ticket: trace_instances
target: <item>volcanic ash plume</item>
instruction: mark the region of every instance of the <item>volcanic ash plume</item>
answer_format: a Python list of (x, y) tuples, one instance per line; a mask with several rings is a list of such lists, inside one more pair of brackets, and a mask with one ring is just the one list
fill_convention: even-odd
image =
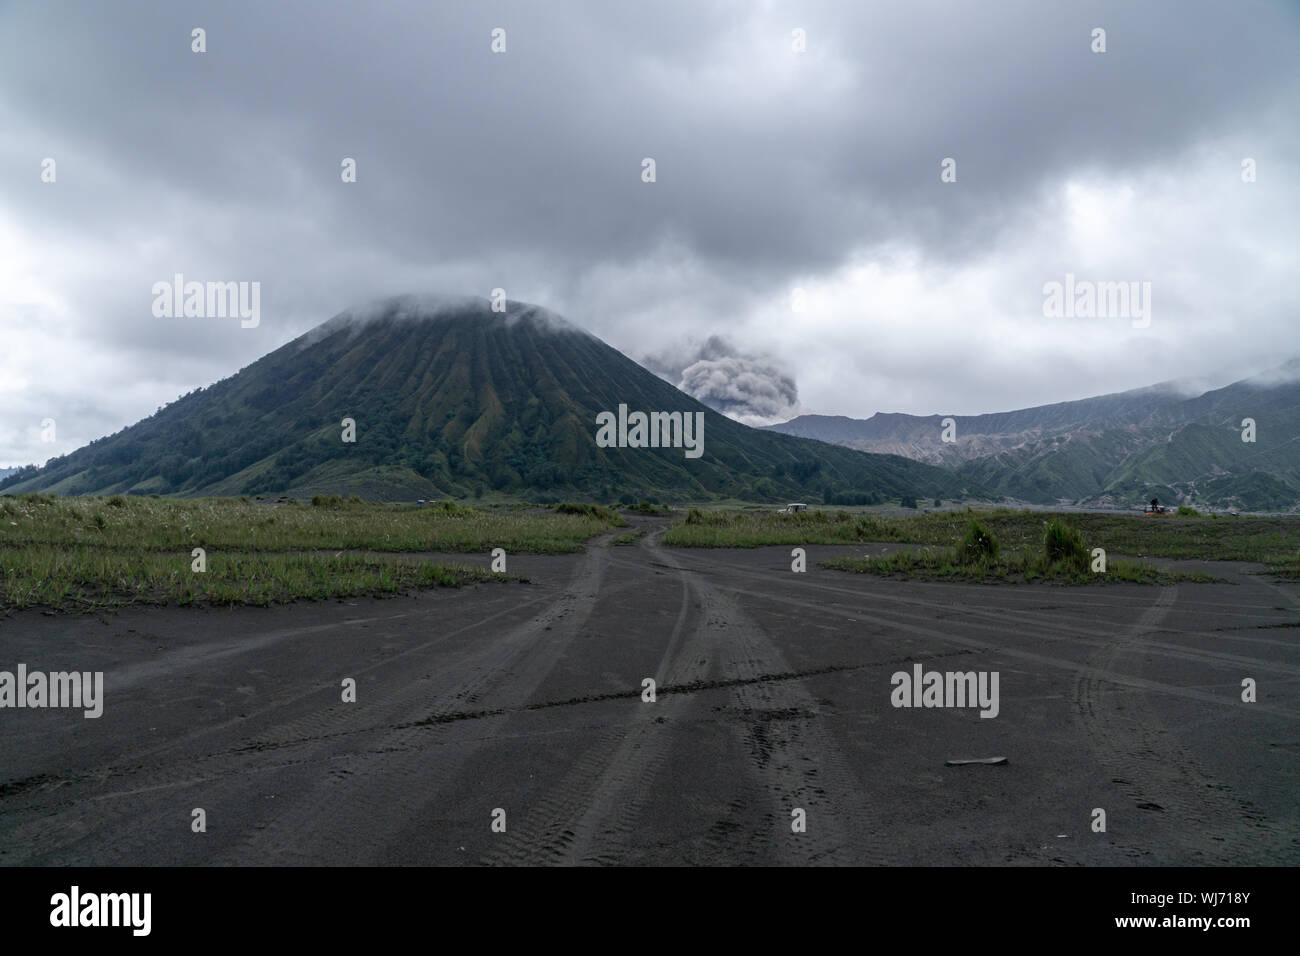
[(781, 369), (775, 361), (766, 357), (741, 355), (726, 339), (712, 335), (703, 344), (676, 355), (667, 354), (646, 358), (645, 365), (684, 391), (710, 407), (744, 424), (763, 425), (787, 420), (799, 413), (797, 387), (793, 378)]

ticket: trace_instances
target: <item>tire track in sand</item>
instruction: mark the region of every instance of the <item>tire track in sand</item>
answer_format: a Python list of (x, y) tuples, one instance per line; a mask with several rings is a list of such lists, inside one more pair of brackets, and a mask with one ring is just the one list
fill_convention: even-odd
[[(1098, 671), (1118, 673), (1122, 657), (1144, 650), (1146, 636), (1161, 629), (1164, 620), (1177, 602), (1178, 586), (1164, 590), (1155, 603), (1128, 628), (1092, 652), (1088, 662), (1095, 670), (1077, 674), (1073, 687), (1074, 712), (1095, 758), (1133, 804), (1121, 813), (1108, 813), (1108, 831), (1133, 859), (1140, 859), (1144, 852), (1114, 830), (1127, 814), (1157, 813), (1156, 831), (1172, 845), (1174, 857), (1192, 864), (1294, 863), (1295, 850), (1290, 834), (1284, 833), (1253, 805), (1235, 795), (1230, 785), (1210, 777), (1192, 754), (1180, 746), (1148, 704), (1149, 694), (1092, 676)], [(1207, 839), (1220, 850), (1208, 858), (1204, 850)]]

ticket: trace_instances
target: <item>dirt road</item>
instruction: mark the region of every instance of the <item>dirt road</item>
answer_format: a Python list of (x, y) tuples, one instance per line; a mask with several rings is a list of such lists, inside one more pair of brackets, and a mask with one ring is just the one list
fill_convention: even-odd
[[(71, 710), (0, 710), (0, 864), (1294, 864), (1300, 861), (1300, 653), (1300, 588), (1213, 564), (1235, 584), (1085, 587), (925, 584), (819, 570), (816, 560), (865, 548), (809, 546), (807, 574), (791, 573), (789, 548), (715, 551), (662, 548), (656, 530), (632, 546), (611, 547), (609, 534), (573, 557), (510, 556), (509, 571), (532, 580), (392, 599), (217, 610), (133, 609), (100, 619), (25, 613), (0, 620), (0, 669), (104, 671), (104, 714), (95, 720)], [(977, 708), (893, 707), (891, 674), (925, 670), (999, 673), (998, 716), (982, 719)], [(1006, 765), (945, 766), (948, 758), (1007, 757)], [(1258, 683), (1256, 703), (1241, 701), (1243, 678)], [(356, 680), (356, 703), (342, 701), (343, 679)], [(656, 681), (656, 701), (643, 701), (643, 679)], [(204, 810), (207, 832), (193, 832), (194, 809)], [(1095, 808), (1105, 810), (1105, 832), (1094, 832)]]

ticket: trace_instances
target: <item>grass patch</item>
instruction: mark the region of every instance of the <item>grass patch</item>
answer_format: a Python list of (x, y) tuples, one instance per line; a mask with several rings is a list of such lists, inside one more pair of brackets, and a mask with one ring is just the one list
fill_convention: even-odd
[(754, 547), (772, 545), (849, 544), (873, 542), (902, 542), (950, 548), (965, 537), (974, 518), (998, 543), (1001, 550), (1025, 554), (1042, 551), (1048, 523), (1065, 520), (1091, 546), (1103, 547), (1109, 555), (1186, 560), (1226, 560), (1261, 563), (1284, 575), (1300, 568), (1300, 516), (1230, 516), (1186, 517), (1173, 521), (1136, 514), (1068, 513), (1003, 509), (952, 511), (913, 515), (879, 516), (818, 509), (795, 515), (759, 514), (691, 509), (664, 534), (664, 544), (682, 547)]
[(853, 515), (846, 511), (813, 510), (794, 514), (748, 514), (724, 511), (705, 511), (691, 507), (685, 517), (674, 524), (664, 535), (664, 543), (672, 546), (695, 547), (755, 547), (767, 545), (784, 545), (852, 543), (868, 541), (902, 541), (898, 530), (872, 515)]
[(38, 546), (0, 554), (0, 609), (39, 607), (81, 611), (135, 605), (268, 605), (298, 600), (393, 595), (431, 587), (458, 587), (466, 584), (503, 579), (479, 567), (356, 554), (324, 556), (300, 553), (229, 553), (209, 556), (206, 572), (193, 572), (189, 552), (133, 552), (82, 547), (70, 548)]
[(667, 516), (673, 514), (673, 509), (667, 505), (660, 505), (644, 499), (635, 504), (626, 506), (622, 510), (631, 513), (650, 516)]
[[(307, 508), (291, 502), (269, 506), (236, 499), (159, 499), (137, 496), (102, 498), (59, 498), (49, 495), (0, 496), (0, 610), (36, 607), (83, 610), (136, 604), (264, 605), (294, 600), (399, 594), (422, 588), (456, 585), (503, 577), (455, 564), (400, 559), (403, 553), (435, 551), (487, 553), (497, 546), (514, 553), (559, 553), (581, 551), (587, 539), (626, 522), (606, 509), (561, 513), (531, 509), (477, 509), (446, 501), (433, 506), (383, 504), (319, 495)], [(191, 571), (192, 549), (205, 549), (207, 572)]]
[(606, 522), (614, 526), (620, 526), (626, 523), (618, 513), (612, 509), (598, 504), (563, 502), (554, 506), (554, 513), (561, 515), (572, 515), (583, 516)]
[(305, 550), (412, 552), (422, 551), (478, 552), (501, 546), (509, 552), (560, 553), (580, 551), (589, 538), (626, 522), (616, 514), (598, 506), (571, 506), (577, 510), (554, 512), (537, 509), (484, 509), (467, 507), (448, 501), (429, 506), (364, 502), (331, 496), (307, 508), (295, 503), (259, 504), (232, 498), (196, 499), (157, 499), (128, 495), (120, 505), (108, 505), (103, 498), (59, 498), (49, 495), (0, 496), (0, 551), (38, 546), (97, 547), (135, 551), (187, 551), (197, 546), (214, 551), (267, 552)]
[(1289, 560), (1281, 561), (1271, 565), (1268, 570), (1278, 577), (1287, 580), (1300, 580), (1300, 550), (1291, 556)]
[(616, 546), (626, 546), (634, 544), (636, 541), (645, 536), (647, 532), (645, 529), (641, 529), (623, 534), (615, 538), (612, 543)]
[(985, 583), (1046, 581), (1075, 585), (1109, 584), (1123, 582), (1164, 585), (1186, 581), (1213, 582), (1221, 580), (1201, 573), (1166, 571), (1145, 563), (1128, 561), (1109, 561), (1106, 573), (1092, 573), (1086, 565), (1083, 569), (1068, 561), (1049, 561), (1045, 556), (1004, 553), (993, 559), (968, 560), (961, 549), (943, 549), (927, 548), (918, 552), (902, 551), (880, 556), (859, 558), (845, 557), (825, 559), (818, 566), (834, 570), (937, 581), (959, 581)]

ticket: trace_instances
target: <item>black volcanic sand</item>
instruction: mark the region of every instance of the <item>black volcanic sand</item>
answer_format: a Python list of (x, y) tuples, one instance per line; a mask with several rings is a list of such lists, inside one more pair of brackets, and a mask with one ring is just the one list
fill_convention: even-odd
[[(791, 574), (789, 548), (708, 551), (661, 548), (655, 533), (630, 546), (610, 547), (615, 531), (578, 556), (510, 556), (508, 571), (533, 580), (382, 600), (312, 603), (266, 609), (131, 609), (103, 618), (23, 613), (0, 620), (1, 669), (105, 671), (105, 713), (96, 721), (69, 710), (0, 711), (0, 862), (7, 864), (1218, 864), (1300, 863), (1297, 799), (1300, 585), (1274, 583), (1237, 565), (1207, 565), (1235, 583), (1090, 587), (930, 584), (819, 570), (816, 560), (864, 548), (810, 546), (807, 574)], [(928, 669), (1000, 672), (1000, 715), (982, 720), (977, 710), (892, 708), (890, 675), (916, 662)], [(1006, 756), (1007, 765), (945, 766), (945, 759)], [(1258, 703), (1240, 702), (1242, 678), (1258, 681)], [(357, 680), (357, 703), (340, 702), (342, 678)], [(641, 702), (644, 677), (658, 681), (658, 702)], [(207, 833), (191, 833), (192, 809), (207, 811)], [(792, 808), (806, 811), (807, 832), (792, 833)], [(1106, 833), (1090, 831), (1095, 807), (1106, 810)], [(493, 809), (506, 810), (506, 833), (491, 832)]]

